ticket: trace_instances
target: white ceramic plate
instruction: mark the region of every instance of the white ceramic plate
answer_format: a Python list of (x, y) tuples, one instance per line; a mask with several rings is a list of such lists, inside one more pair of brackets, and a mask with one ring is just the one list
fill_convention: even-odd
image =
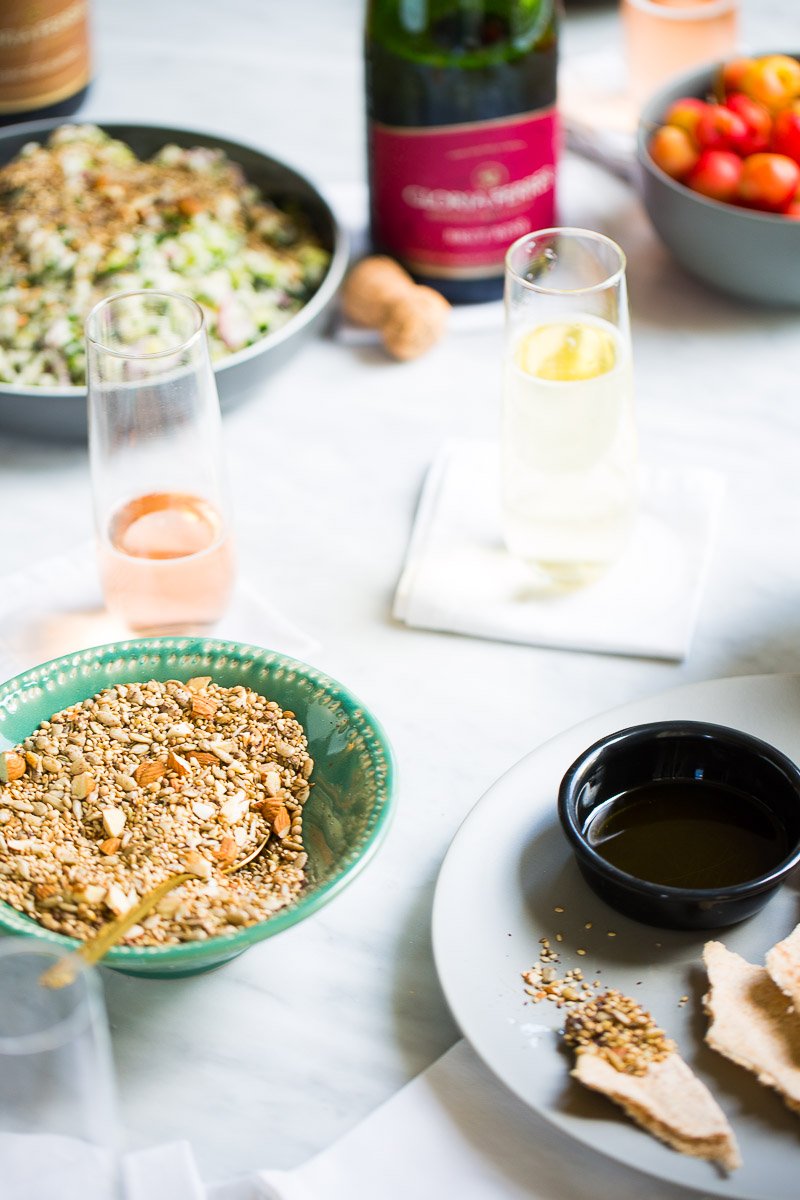
[[(797, 1200), (800, 1171), (800, 1119), (749, 1074), (709, 1050), (701, 1040), (707, 1024), (700, 1007), (706, 980), (700, 957), (705, 937), (644, 926), (621, 916), (601, 902), (581, 879), (556, 816), (556, 794), (562, 774), (583, 749), (608, 732), (641, 722), (680, 718), (712, 721), (747, 730), (800, 761), (800, 676), (755, 676), (692, 685), (602, 715), (564, 733), (531, 753), (498, 781), (472, 811), (456, 835), (439, 875), (433, 911), (434, 955), (445, 994), (461, 1030), (488, 1066), (524, 1101), (571, 1136), (613, 1158), (656, 1177), (735, 1200)], [(727, 1179), (710, 1164), (679, 1155), (637, 1128), (606, 1098), (585, 1091), (568, 1076), (570, 1060), (559, 1047), (563, 1011), (548, 1002), (533, 1004), (525, 994), (520, 974), (538, 960), (538, 938), (562, 932), (561, 967), (580, 966), (588, 980), (596, 978), (637, 998), (678, 1043), (683, 1055), (710, 1088), (734, 1126), (745, 1164)], [(762, 912), (740, 926), (710, 934), (755, 963), (800, 920), (800, 875), (796, 874)]]

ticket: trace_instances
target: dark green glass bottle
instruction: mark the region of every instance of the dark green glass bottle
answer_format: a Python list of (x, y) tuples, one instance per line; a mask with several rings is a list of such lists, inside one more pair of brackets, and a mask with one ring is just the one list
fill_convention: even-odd
[(556, 96), (558, 0), (368, 0), (365, 47), (371, 232), (374, 248), (400, 260), (419, 279), (435, 287), (455, 302), (473, 302), (501, 295), (504, 251), (519, 235), (555, 224), (555, 181), (558, 140)]

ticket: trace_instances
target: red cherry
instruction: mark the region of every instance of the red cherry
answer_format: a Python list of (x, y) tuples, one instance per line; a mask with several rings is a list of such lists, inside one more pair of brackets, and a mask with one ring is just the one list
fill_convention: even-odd
[(744, 120), (729, 108), (723, 105), (709, 105), (706, 112), (699, 118), (696, 131), (697, 142), (703, 150), (739, 150), (747, 141), (748, 129)]
[(743, 163), (740, 157), (731, 151), (717, 150), (707, 150), (702, 152), (696, 164), (684, 181), (693, 190), (710, 198), (725, 202), (733, 200), (736, 195), (743, 169)]
[(780, 211), (793, 201), (800, 186), (800, 166), (792, 159), (784, 155), (765, 152), (748, 156), (744, 161), (737, 196), (744, 204), (766, 211)]
[(768, 149), (773, 124), (771, 115), (764, 107), (743, 93), (737, 92), (726, 97), (725, 105), (744, 121), (746, 128), (746, 134), (742, 143), (736, 147), (744, 156)]

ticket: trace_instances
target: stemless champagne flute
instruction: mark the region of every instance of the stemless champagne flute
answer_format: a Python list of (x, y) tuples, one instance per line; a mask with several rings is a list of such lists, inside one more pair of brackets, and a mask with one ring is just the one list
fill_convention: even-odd
[(639, 103), (669, 78), (696, 65), (728, 57), (736, 50), (739, 22), (739, 0), (622, 0), (622, 15), (630, 86), (633, 97)]
[(98, 977), (92, 970), (83, 971), (70, 986), (57, 992), (39, 985), (41, 974), (64, 955), (27, 939), (7, 939), (0, 943), (0, 1194), (6, 1200), (53, 1200), (54, 1196), (80, 1195), (86, 1200), (113, 1200), (121, 1194), (117, 1166), (115, 1095), (106, 1017)]
[(136, 630), (189, 630), (210, 625), (224, 613), (233, 587), (234, 566), (227, 493), (221, 457), (219, 401), (210, 361), (202, 311), (193, 299), (173, 293), (144, 291), (119, 294), (98, 303), (86, 321), (90, 457), (100, 572), (107, 606)]
[(592, 581), (622, 554), (629, 537), (637, 508), (637, 456), (630, 337), (623, 252), (611, 239), (585, 229), (547, 229), (524, 236), (511, 246), (506, 257), (506, 338), (502, 420), (502, 505), (504, 538), (511, 553), (537, 566), (547, 586), (569, 588)]

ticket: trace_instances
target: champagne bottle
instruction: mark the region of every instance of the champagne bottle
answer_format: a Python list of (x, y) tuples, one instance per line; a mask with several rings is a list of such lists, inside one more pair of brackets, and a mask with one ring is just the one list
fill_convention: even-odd
[(518, 236), (555, 224), (555, 183), (557, 144), (556, 92), (558, 0), (368, 0), (365, 47), (371, 233), (374, 248), (398, 258), (419, 280), (435, 287), (453, 301), (473, 302), (501, 295), (504, 252)]
[(0, 125), (41, 118), (66, 116), (76, 111), (85, 97), (90, 78), (89, 0), (0, 0)]

